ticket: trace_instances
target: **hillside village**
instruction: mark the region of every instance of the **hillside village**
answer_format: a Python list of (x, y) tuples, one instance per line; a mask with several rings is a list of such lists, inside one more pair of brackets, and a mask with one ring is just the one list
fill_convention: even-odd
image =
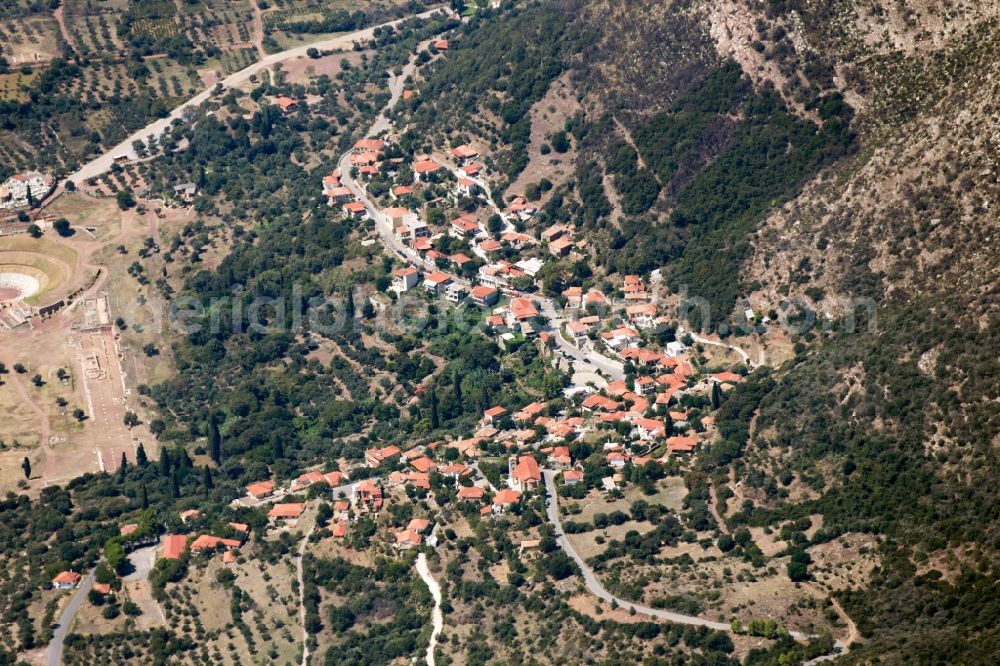
[[(568, 286), (548, 295), (541, 280), (546, 264), (561, 259), (587, 261), (588, 241), (565, 223), (539, 229), (531, 223), (538, 210), (521, 195), (502, 208), (493, 201), (480, 148), (463, 143), (442, 154), (405, 154), (391, 135), (360, 139), (319, 185), (327, 203), (385, 245), (402, 266), (394, 269), (389, 290), (395, 299), (414, 298), (479, 311), (482, 333), (493, 337), (502, 348), (513, 349), (528, 343), (573, 378), (556, 400), (522, 399), (484, 409), (477, 429), (462, 436), (403, 448), (393, 445), (366, 450), (363, 461), (340, 460), (334, 470), (313, 469), (291, 479), (261, 479), (245, 487), (245, 495), (231, 502), (232, 520), (209, 520), (195, 507), (178, 514), (179, 529), (162, 537), (155, 553), (162, 561), (217, 555), (223, 566), (235, 566), (254, 537), (250, 521), (260, 526), (259, 540), (308, 526), (308, 540), (329, 539), (347, 549), (376, 544), (381, 551), (401, 555), (413, 549), (438, 547), (441, 530), (455, 525), (440, 513), (444, 502), (457, 504), (469, 520), (490, 521), (518, 516), (524, 507), (555, 489), (559, 497), (600, 503), (616, 501), (631, 484), (646, 484), (684, 469), (693, 453), (716, 435), (715, 409), (750, 369), (743, 363), (730, 364), (736, 370), (707, 371), (691, 336), (675, 337), (674, 322), (662, 305), (658, 274), (620, 276), (610, 287)], [(120, 526), (120, 535), (127, 548), (147, 546), (151, 535), (134, 522)], [(52, 579), (53, 587), (70, 590), (82, 579), (78, 572), (62, 571)], [(274, 100), (284, 112), (295, 112), (299, 103), (285, 96)], [(537, 548), (539, 541), (524, 540), (521, 549)]]
[[(503, 178), (487, 142), (458, 132), (443, 145), (418, 135), (394, 104), (420, 98), (420, 77), (395, 74), (388, 86), (389, 100), (362, 138), (349, 134), (304, 179), (327, 223), (349, 229), (352, 270), (370, 269), (366, 280), (348, 288), (348, 318), (361, 313), (363, 341), (427, 355), (392, 386), (391, 362), (366, 364), (364, 356), (348, 354), (359, 376), (341, 391), (347, 373), (326, 385), (319, 399), (357, 410), (370, 385), (373, 401), (394, 402), (390, 419), (409, 419), (408, 429), (386, 436), (356, 422), (352, 432), (337, 431), (337, 453), (330, 452), (330, 429), (321, 436), (319, 455), (287, 456), (278, 433), (259, 433), (257, 451), (228, 466), (218, 428), (228, 412), (245, 416), (253, 400), (198, 415), (182, 446), (154, 461), (122, 459), (118, 476), (155, 474), (174, 501), (166, 516), (147, 511), (146, 486), (130, 501), (143, 512), (113, 516), (102, 560), (90, 571), (67, 559), (46, 569), (48, 612), (84, 593), (91, 604), (82, 611), (84, 632), (69, 636), (70, 655), (98, 654), (79, 637), (124, 630), (168, 628), (189, 641), (193, 663), (219, 662), (222, 644), (244, 636), (228, 663), (239, 663), (263, 650), (274, 663), (308, 662), (310, 651), (358, 648), (359, 632), (338, 629), (337, 608), (358, 592), (338, 590), (340, 566), (375, 577), (400, 573), (433, 591), (440, 578), (446, 597), (434, 599), (434, 613), (447, 612), (452, 655), (475, 649), (484, 609), (476, 594), (543, 596), (577, 620), (568, 633), (643, 623), (636, 631), (677, 632), (689, 650), (711, 635), (714, 649), (743, 656), (779, 638), (814, 656), (838, 649), (815, 602), (784, 573), (796, 536), (822, 527), (807, 517), (783, 527), (779, 536), (729, 532), (726, 500), (734, 493), (699, 468), (697, 454), (722, 440), (719, 424), (727, 398), (758, 366), (736, 339), (705, 338), (688, 326), (659, 269), (643, 273), (609, 270), (598, 263), (590, 232), (557, 213), (562, 203), (547, 180), (495, 193)], [(486, 342), (499, 368), (529, 359), (532, 367), (500, 392), (462, 395), (461, 377), (447, 378), (461, 417), (438, 415), (443, 361), (431, 330), (403, 339), (382, 334), (411, 305), (465, 324), (462, 335)], [(303, 128), (317, 97), (274, 77), (265, 96), (230, 95), (222, 115), (233, 125), (259, 120), (261, 108)], [(187, 173), (167, 184), (163, 205), (179, 212), (205, 207), (204, 174)], [(407, 57), (426, 63), (448, 58), (456, 44), (432, 37)], [(302, 364), (334, 365), (326, 354), (349, 347), (343, 338), (315, 341)], [(743, 316), (760, 333), (771, 320), (749, 308)], [(193, 493), (181, 491), (178, 469), (201, 482)], [(426, 602), (420, 589), (400, 586), (417, 608)], [(371, 630), (388, 617), (380, 606), (364, 623)], [(491, 618), (483, 625), (501, 637), (506, 619)], [(597, 655), (606, 647), (585, 642), (579, 654)], [(380, 578), (365, 594), (391, 594)], [(701, 593), (701, 579), (711, 578), (717, 592)], [(427, 664), (442, 629), (433, 627)], [(229, 610), (212, 606), (221, 588)], [(416, 622), (406, 636), (428, 638)], [(397, 662), (415, 648), (398, 645)], [(88, 191), (100, 194), (98, 179), (90, 178)], [(764, 598), (778, 585), (782, 601)], [(139, 197), (151, 202), (157, 193), (147, 189)]]
[[(750, 368), (738, 362), (730, 366), (739, 371), (707, 371), (690, 335), (676, 339), (673, 320), (663, 308), (658, 274), (621, 276), (603, 289), (598, 286), (565, 286), (552, 295), (542, 281), (547, 263), (563, 259), (586, 263), (589, 243), (567, 223), (538, 228), (532, 221), (538, 210), (521, 195), (499, 208), (490, 190), (480, 148), (459, 144), (443, 154), (405, 154), (391, 133), (358, 140), (336, 168), (318, 184), (328, 204), (387, 247), (401, 266), (394, 269), (389, 291), (394, 299), (413, 298), (478, 311), (482, 331), (506, 350), (533, 344), (550, 363), (574, 376), (557, 400), (538, 400), (529, 395), (484, 409), (477, 429), (462, 436), (403, 448), (393, 445), (366, 450), (363, 461), (340, 460), (336, 469), (313, 469), (291, 479), (259, 479), (231, 504), (232, 520), (206, 516), (195, 507), (181, 512), (174, 524), (181, 529), (162, 536), (155, 548), (157, 559), (169, 561), (208, 556), (220, 558), (222, 566), (236, 566), (249, 543), (308, 526), (309, 540), (329, 539), (349, 549), (375, 543), (380, 550), (400, 555), (415, 548), (436, 548), (442, 528), (452, 529), (455, 516), (444, 519), (442, 502), (456, 503), (470, 520), (491, 521), (517, 515), (553, 488), (563, 498), (602, 503), (619, 499), (630, 484), (647, 484), (684, 468), (690, 456), (715, 435), (715, 409)], [(125, 548), (150, 547), (150, 531), (130, 522), (119, 527)], [(80, 572), (61, 571), (51, 581), (56, 589), (71, 589), (81, 582)], [(283, 112), (292, 113), (300, 103), (281, 95), (274, 100)], [(530, 551), (539, 541), (521, 542)], [(260, 526), (256, 538), (250, 523)]]

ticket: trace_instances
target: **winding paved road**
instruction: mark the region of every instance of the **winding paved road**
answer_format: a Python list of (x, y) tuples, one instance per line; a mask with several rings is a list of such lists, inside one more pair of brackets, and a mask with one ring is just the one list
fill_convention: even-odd
[(438, 637), (443, 630), (443, 615), (441, 610), (442, 594), (440, 586), (430, 573), (425, 554), (420, 552), (416, 561), (416, 568), (422, 579), (429, 588), (435, 603), (432, 613), (432, 622), (433, 628), (426, 654), (426, 663), (430, 666), (435, 666), (435, 660), (434, 651), (438, 641)]
[(626, 610), (633, 609), (638, 613), (670, 622), (687, 625), (702, 626), (721, 631), (731, 631), (730, 625), (724, 623), (665, 610), (646, 607), (614, 596), (603, 586), (593, 571), (580, 555), (564, 533), (559, 515), (556, 487), (554, 481), (555, 472), (551, 470), (541, 470), (550, 500), (547, 504), (546, 511), (549, 520), (556, 529), (556, 541), (579, 567), (587, 587), (591, 593), (607, 602), (616, 604)]
[(64, 643), (75, 616), (93, 585), (96, 571), (91, 570), (76, 589), (72, 598), (58, 619), (58, 625), (48, 646), (45, 655), (46, 666), (61, 666)]
[[(78, 184), (90, 178), (103, 174), (111, 169), (116, 156), (127, 155), (131, 160), (137, 157), (132, 146), (134, 141), (145, 141), (149, 135), (160, 136), (167, 131), (175, 120), (182, 120), (188, 112), (206, 101), (212, 96), (214, 86), (202, 91), (174, 109), (167, 117), (154, 121), (142, 129), (135, 132), (116, 146), (83, 166), (67, 178)], [(372, 38), (376, 29), (397, 25), (401, 22), (415, 18), (426, 18), (443, 9), (438, 8), (332, 38), (299, 46), (288, 50), (266, 56), (257, 62), (227, 77), (219, 82), (226, 89), (243, 83), (261, 72), (287, 60), (306, 56), (308, 49), (330, 50), (341, 48), (350, 48), (356, 40)], [(51, 201), (54, 195), (46, 200)]]
[[(544, 469), (542, 473), (549, 499), (546, 508), (547, 517), (556, 529), (556, 541), (579, 567), (587, 588), (591, 593), (609, 603), (613, 602), (622, 608), (655, 618), (679, 624), (702, 626), (716, 630), (730, 632), (732, 628), (729, 624), (665, 610), (651, 608), (615, 597), (603, 586), (593, 571), (576, 550), (563, 531), (558, 506), (558, 497), (554, 481), (555, 471)], [(810, 664), (834, 659), (845, 652), (846, 647), (842, 641), (836, 640), (834, 646), (834, 652), (810, 661)], [(797, 641), (809, 641), (812, 637), (797, 631), (789, 631), (788, 634)]]

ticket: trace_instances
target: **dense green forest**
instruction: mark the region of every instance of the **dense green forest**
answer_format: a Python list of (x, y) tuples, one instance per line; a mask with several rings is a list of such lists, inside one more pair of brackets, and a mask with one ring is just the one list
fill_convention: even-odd
[(588, 35), (575, 29), (567, 31), (572, 16), (562, 5), (545, 3), (530, 3), (524, 8), (511, 8), (499, 18), (489, 11), (481, 11), (457, 32), (447, 58), (433, 62), (421, 95), (414, 100), (409, 135), (418, 137), (443, 130), (485, 135), (492, 148), (488, 162), (509, 184), (527, 166), (527, 150), (531, 129), (530, 110), (568, 65), (568, 60)]
[[(676, 292), (686, 286), (690, 294), (706, 299), (711, 307), (712, 327), (730, 318), (737, 297), (744, 291), (739, 272), (748, 255), (750, 235), (770, 208), (796, 194), (801, 186), (821, 169), (854, 150), (854, 136), (849, 127), (851, 112), (836, 95), (814, 101), (823, 121), (821, 127), (791, 114), (774, 91), (755, 91), (736, 63), (728, 63), (709, 73), (668, 111), (660, 113), (631, 131), (638, 153), (621, 140), (612, 145), (604, 163), (621, 198), (623, 221), (621, 228), (611, 230), (611, 251), (597, 259), (621, 273), (645, 272), (668, 265), (671, 286)], [(574, 123), (574, 134), (585, 145), (602, 146), (616, 131), (608, 115), (591, 122)], [(586, 226), (604, 218), (611, 212), (599, 192), (588, 193), (582, 181), (579, 189), (584, 206), (577, 218)], [(646, 213), (655, 207), (662, 188), (670, 214), (661, 217)], [(639, 156), (648, 168), (639, 169)]]

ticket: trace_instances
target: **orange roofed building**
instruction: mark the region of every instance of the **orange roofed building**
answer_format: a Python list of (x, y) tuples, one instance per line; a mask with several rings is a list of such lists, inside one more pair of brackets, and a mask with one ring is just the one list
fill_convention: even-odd
[(526, 491), (532, 490), (538, 487), (541, 481), (541, 473), (537, 462), (532, 455), (523, 455), (518, 457), (516, 464), (513, 458), (510, 461), (509, 485), (513, 490)]
[(492, 506), (492, 511), (497, 514), (502, 513), (512, 506), (520, 503), (521, 495), (520, 491), (509, 489), (503, 489), (498, 492), (494, 498)]
[(290, 112), (296, 110), (298, 106), (297, 102), (293, 99), (286, 96), (280, 96), (276, 98), (276, 102), (283, 112)]
[(366, 479), (355, 485), (355, 499), (361, 512), (366, 514), (369, 510), (377, 512), (383, 506), (383, 495), (382, 490), (372, 479)]
[(273, 481), (263, 481), (248, 485), (246, 488), (247, 494), (254, 499), (259, 500), (268, 497), (273, 493), (274, 487)]
[(270, 510), (268, 514), (269, 521), (273, 524), (278, 521), (286, 521), (297, 520), (303, 513), (306, 505), (303, 503), (283, 503), (279, 504), (275, 504)]
[(242, 545), (240, 541), (205, 534), (197, 537), (191, 544), (191, 548), (192, 552), (198, 552), (214, 550), (220, 547), (231, 548), (238, 548)]
[(52, 586), (56, 589), (72, 589), (79, 583), (81, 576), (79, 573), (71, 571), (63, 571), (52, 579)]
[(691, 453), (699, 441), (694, 437), (674, 436), (667, 439), (667, 445), (670, 453)]
[(163, 548), (161, 557), (165, 559), (179, 559), (186, 549), (188, 536), (186, 535), (165, 535), (162, 542)]
[(377, 468), (383, 462), (400, 454), (401, 450), (393, 445), (379, 449), (370, 449), (365, 451), (365, 459), (369, 466), (373, 468)]
[(460, 500), (474, 501), (478, 501), (482, 500), (485, 494), (485, 489), (477, 486), (472, 486), (470, 487), (460, 487), (458, 491), (458, 496)]

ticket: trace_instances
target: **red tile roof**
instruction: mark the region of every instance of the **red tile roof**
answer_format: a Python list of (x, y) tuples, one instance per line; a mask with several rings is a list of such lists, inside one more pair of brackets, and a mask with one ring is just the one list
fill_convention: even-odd
[(418, 472), (427, 473), (435, 469), (436, 465), (433, 460), (425, 456), (421, 456), (410, 461), (410, 465), (414, 467)]
[(420, 160), (413, 163), (413, 168), (414, 172), (423, 174), (436, 172), (444, 167), (433, 160), (427, 159), (423, 160)]
[(62, 571), (51, 580), (55, 584), (71, 584), (75, 585), (81, 579), (81, 575), (79, 573), (71, 571)]
[(186, 549), (188, 536), (186, 535), (165, 535), (163, 538), (163, 550), (162, 557), (166, 559), (179, 559)]
[(426, 276), (426, 281), (436, 285), (446, 284), (452, 280), (451, 276), (441, 271), (434, 271)]
[(247, 493), (252, 496), (259, 497), (269, 495), (274, 490), (274, 482), (269, 480), (251, 484), (246, 487)]
[(269, 518), (278, 518), (282, 519), (297, 518), (301, 516), (307, 506), (303, 503), (280, 503), (274, 505), (268, 513)]
[(510, 303), (510, 310), (515, 319), (520, 320), (528, 319), (538, 315), (538, 312), (530, 298), (513, 298)]
[(358, 150), (377, 152), (381, 152), (384, 148), (385, 142), (378, 139), (369, 138), (365, 139), (361, 139), (356, 142), (354, 148)]
[(461, 145), (451, 150), (452, 155), (461, 159), (465, 159), (478, 156), (478, 151), (470, 145), (466, 144), (467, 145)]
[(498, 291), (495, 288), (484, 285), (476, 285), (471, 291), (472, 298), (485, 299)]
[(537, 462), (532, 455), (522, 455), (519, 458), (513, 472), (514, 479), (521, 483), (533, 482), (538, 483), (541, 481), (541, 473)]
[(481, 500), (485, 494), (485, 488), (473, 486), (471, 487), (460, 487), (458, 491), (458, 498), (465, 500)]
[(223, 538), (211, 535), (204, 534), (197, 537), (190, 545), (192, 551), (212, 550), (222, 546), (230, 548), (238, 548), (243, 544), (236, 540)]
[(506, 488), (499, 491), (494, 498), (493, 503), (496, 506), (503, 506), (511, 504), (515, 504), (520, 502), (521, 492)]

